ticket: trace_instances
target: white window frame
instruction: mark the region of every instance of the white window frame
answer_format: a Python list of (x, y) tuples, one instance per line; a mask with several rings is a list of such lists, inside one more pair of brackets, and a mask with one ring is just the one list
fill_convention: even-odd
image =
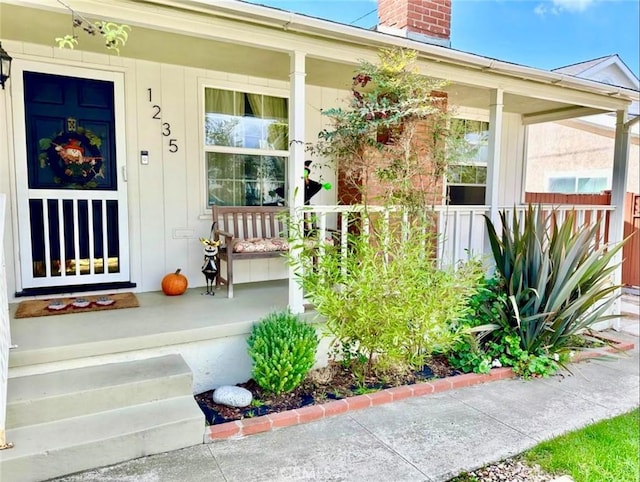
[(561, 171), (551, 171), (545, 173), (545, 188), (547, 192), (556, 192), (550, 190), (550, 183), (552, 179), (563, 178), (574, 178), (574, 190), (570, 192), (566, 192), (566, 194), (594, 194), (592, 193), (582, 193), (578, 191), (578, 183), (580, 179), (595, 178), (602, 178), (606, 179), (607, 187), (603, 190), (610, 190), (612, 183), (612, 174), (610, 170), (606, 169), (585, 170)]
[[(265, 86), (227, 82), (218, 80), (206, 79), (200, 79), (198, 89), (199, 103), (199, 144), (201, 151), (201, 170), (202, 174), (201, 191), (201, 199), (203, 203), (205, 216), (210, 216), (212, 208), (209, 204), (209, 180), (207, 160), (207, 154), (211, 152), (225, 154), (231, 154), (282, 157), (286, 159), (285, 169), (288, 168), (290, 151), (254, 148), (209, 145), (205, 144), (206, 134), (205, 89), (210, 88), (251, 94), (255, 94), (285, 98), (290, 103), (289, 90)], [(285, 172), (285, 192), (288, 187), (287, 185), (288, 177)], [(287, 115), (287, 122), (289, 122), (290, 111)]]
[[(487, 116), (468, 112), (462, 112), (452, 118), (455, 119), (465, 121), (473, 121), (485, 123), (487, 124), (487, 132), (489, 132), (490, 126), (489, 120)], [(486, 176), (484, 183), (474, 183), (450, 182), (445, 174), (445, 194), (447, 194), (450, 186), (459, 186), (463, 187), (467, 186), (476, 187), (486, 187)], [(488, 170), (489, 158), (483, 161), (472, 160), (460, 162), (453, 165), (466, 166), (473, 166), (484, 167)]]

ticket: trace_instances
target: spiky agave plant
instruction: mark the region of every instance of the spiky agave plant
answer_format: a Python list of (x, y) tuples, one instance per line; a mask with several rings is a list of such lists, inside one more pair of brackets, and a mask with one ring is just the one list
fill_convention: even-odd
[(497, 233), (492, 221), (485, 216), (489, 238), (497, 270), (504, 279), (508, 302), (500, 318), (503, 328), (513, 330), (520, 336), (523, 349), (530, 353), (548, 352), (557, 353), (568, 349), (572, 335), (579, 334), (597, 322), (611, 317), (607, 312), (619, 294), (615, 293), (621, 286), (611, 284), (610, 275), (620, 264), (611, 262), (626, 240), (613, 246), (602, 243), (598, 247), (596, 240), (600, 229), (601, 219), (585, 229), (575, 229), (575, 211), (570, 211), (562, 223), (558, 224), (559, 214), (554, 208), (546, 216), (541, 206), (534, 207), (529, 205), (521, 224), (515, 211), (510, 224), (506, 211), (500, 212), (501, 234)]

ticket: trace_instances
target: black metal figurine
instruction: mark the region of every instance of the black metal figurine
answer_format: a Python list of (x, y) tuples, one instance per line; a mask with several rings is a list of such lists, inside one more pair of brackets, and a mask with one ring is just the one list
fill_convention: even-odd
[[(323, 183), (310, 179), (311, 167), (312, 160), (305, 160), (304, 165), (304, 205), (310, 205), (310, 199), (318, 193), (322, 188), (328, 190), (332, 187), (330, 183)], [(278, 202), (275, 205), (283, 205), (285, 194), (285, 188), (282, 186), (270, 192), (269, 195), (276, 195), (283, 200)]]
[(206, 292), (201, 294), (215, 295), (214, 289), (218, 271), (217, 262), (219, 241), (213, 241), (212, 239), (200, 238), (200, 240), (204, 246), (204, 258), (201, 270), (206, 279)]

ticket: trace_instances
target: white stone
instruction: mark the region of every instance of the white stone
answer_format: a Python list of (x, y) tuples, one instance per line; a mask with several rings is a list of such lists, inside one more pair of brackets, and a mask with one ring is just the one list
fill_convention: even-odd
[(222, 386), (214, 390), (212, 398), (214, 403), (228, 406), (241, 408), (250, 405), (253, 397), (251, 392), (247, 389), (235, 386)]

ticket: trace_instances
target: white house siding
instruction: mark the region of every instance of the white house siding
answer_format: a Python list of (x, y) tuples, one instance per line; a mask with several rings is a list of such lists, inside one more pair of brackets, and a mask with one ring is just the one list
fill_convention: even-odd
[(592, 74), (581, 73), (580, 77), (596, 81), (615, 86), (623, 86), (631, 88), (635, 87), (630, 83), (629, 78), (614, 62), (612, 64)]
[[(136, 283), (139, 291), (159, 291), (162, 276), (180, 267), (192, 286), (204, 286), (204, 278), (200, 272), (202, 257), (202, 246), (198, 238), (209, 235), (211, 224), (210, 212), (206, 210), (204, 154), (202, 148), (202, 108), (201, 93), (204, 84), (288, 96), (287, 82), (85, 52), (72, 51), (13, 41), (3, 41), (3, 46), (21, 59), (59, 64), (62, 74), (66, 65), (90, 69), (112, 69), (125, 73), (127, 181), (128, 188), (131, 273), (131, 281)], [(306, 141), (316, 141), (318, 132), (327, 124), (327, 118), (321, 114), (322, 109), (332, 107), (347, 97), (348, 92), (308, 85), (306, 95)], [(233, 269), (237, 283), (284, 278), (289, 274), (283, 259), (242, 261)], [(8, 212), (5, 254), (7, 262), (8, 289), (10, 301), (15, 301), (13, 295), (20, 287), (16, 265), (18, 240), (14, 229), (15, 221)], [(24, 161), (15, 159), (11, 148), (10, 155), (0, 158), (0, 192), (14, 193), (14, 163)], [(334, 174), (319, 162), (313, 174), (335, 186)], [(335, 202), (335, 190), (320, 192), (313, 201), (321, 205)], [(0, 138), (2, 145), (11, 146), (11, 129), (1, 129)], [(164, 137), (161, 132), (161, 122), (171, 123), (171, 137)], [(149, 151), (149, 165), (140, 165), (140, 150)], [(179, 149), (175, 154), (168, 151), (169, 138), (176, 139)], [(162, 122), (153, 118), (153, 104), (161, 107)], [(149, 102), (148, 89), (152, 89), (152, 102)], [(9, 114), (4, 110), (5, 122), (10, 120)]]
[(517, 114), (505, 113), (503, 116), (503, 133), (501, 149), (502, 157), (500, 167), (500, 174), (498, 186), (499, 192), (499, 197), (498, 202), (500, 206), (510, 206), (516, 204), (520, 204), (523, 200), (523, 179), (524, 155), (523, 151), (524, 141), (524, 128), (521, 121), (521, 116)]

